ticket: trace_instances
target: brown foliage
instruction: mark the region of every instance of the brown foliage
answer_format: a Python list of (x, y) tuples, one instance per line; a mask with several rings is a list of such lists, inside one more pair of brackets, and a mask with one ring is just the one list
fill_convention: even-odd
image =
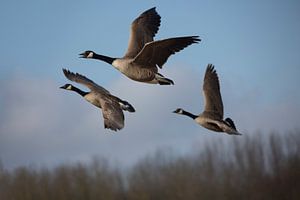
[(180, 157), (171, 155), (160, 150), (152, 156), (147, 156), (122, 175), (120, 170), (110, 166), (105, 160), (95, 160), (89, 164), (63, 165), (54, 169), (36, 169), (21, 167), (12, 171), (5, 170), (0, 164), (0, 199), (11, 200), (32, 200), (36, 199), (43, 200), (87, 199), (85, 200), (102, 199), (150, 200), (185, 199), (267, 199), (300, 199), (300, 132), (296, 132), (283, 135), (275, 134), (265, 135), (259, 134), (249, 137), (245, 136), (233, 138), (229, 143), (214, 142), (209, 144), (201, 151), (190, 156)]

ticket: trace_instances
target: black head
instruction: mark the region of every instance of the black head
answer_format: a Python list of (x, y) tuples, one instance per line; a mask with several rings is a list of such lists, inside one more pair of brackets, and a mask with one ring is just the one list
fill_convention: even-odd
[(95, 53), (93, 51), (87, 50), (89, 51), (86, 51), (82, 53), (78, 54), (80, 55), (80, 58), (93, 58)]
[(60, 87), (62, 89), (68, 90), (72, 90), (73, 88), (74, 87), (70, 84), (66, 84)]
[(182, 108), (178, 108), (174, 111), (173, 112), (173, 113), (182, 114), (183, 114), (184, 110)]

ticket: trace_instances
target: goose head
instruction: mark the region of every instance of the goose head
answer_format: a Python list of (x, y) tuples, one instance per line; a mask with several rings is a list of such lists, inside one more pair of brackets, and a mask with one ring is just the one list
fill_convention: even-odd
[(182, 114), (184, 113), (184, 110), (182, 108), (178, 108), (174, 111), (173, 112), (173, 113)]
[(62, 89), (68, 90), (72, 90), (73, 88), (74, 87), (70, 84), (66, 84), (60, 87)]
[(95, 52), (89, 50), (87, 51), (86, 51), (82, 53), (78, 54), (80, 55), (80, 58), (93, 58), (95, 53)]

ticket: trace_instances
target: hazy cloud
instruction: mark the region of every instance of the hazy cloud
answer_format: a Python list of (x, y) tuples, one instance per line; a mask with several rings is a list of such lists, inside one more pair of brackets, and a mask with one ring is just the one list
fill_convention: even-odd
[[(165, 76), (174, 80), (175, 86), (166, 86), (150, 85), (134, 82), (123, 76), (107, 88), (114, 94), (130, 102), (136, 109), (136, 113), (125, 113), (125, 128), (117, 133), (104, 129), (102, 115), (99, 109), (91, 105), (74, 93), (58, 89), (61, 84), (48, 79), (36, 78), (26, 78), (21, 75), (16, 75), (5, 81), (1, 81), (1, 88), (0, 100), (1, 106), (0, 121), (0, 157), (5, 167), (12, 167), (31, 164), (40, 165), (55, 165), (62, 162), (89, 160), (93, 156), (103, 156), (120, 162), (125, 165), (131, 164), (142, 156), (159, 148), (166, 147), (171, 147), (180, 153), (188, 152), (195, 146), (201, 145), (205, 141), (219, 139), (229, 140), (233, 137), (205, 130), (186, 117), (179, 116), (172, 113), (178, 106), (197, 114), (203, 110), (203, 97), (201, 92), (204, 68), (202, 73), (185, 67), (177, 66), (169, 66), (163, 71)], [(233, 80), (229, 80), (226, 75), (220, 74), (221, 87), (225, 108), (225, 115), (233, 118), (241, 132), (247, 134), (257, 130), (267, 131), (276, 130), (286, 130), (297, 128), (300, 116), (298, 101), (287, 99), (279, 104), (275, 101), (267, 103), (260, 101), (260, 96), (266, 92), (256, 88), (244, 89), (242, 85), (235, 85)]]

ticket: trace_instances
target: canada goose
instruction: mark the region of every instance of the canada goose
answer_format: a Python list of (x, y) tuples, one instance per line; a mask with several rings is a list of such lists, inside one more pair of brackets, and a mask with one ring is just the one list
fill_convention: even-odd
[(227, 118), (223, 121), (223, 105), (220, 90), (219, 82), (217, 73), (212, 64), (208, 64), (205, 75), (204, 79), (203, 90), (205, 103), (205, 107), (203, 112), (198, 116), (193, 114), (186, 111), (181, 108), (175, 109), (174, 113), (185, 115), (194, 119), (197, 123), (206, 128), (218, 132), (225, 132), (232, 135), (241, 135), (237, 130), (232, 119)]
[(135, 112), (135, 110), (132, 105), (131, 105), (126, 101), (122, 100), (119, 98), (110, 94), (109, 91), (98, 85), (91, 80), (80, 74), (71, 72), (69, 70), (63, 69), (64, 76), (70, 80), (86, 86), (92, 91), (86, 92), (81, 90), (70, 84), (66, 84), (60, 88), (62, 89), (71, 90), (76, 92), (89, 102), (97, 107), (101, 108), (104, 120), (104, 127), (116, 131), (122, 129), (124, 126), (124, 115), (122, 109), (131, 112)]
[(127, 51), (124, 57), (120, 58), (114, 58), (98, 54), (92, 51), (86, 51), (80, 54), (82, 58), (98, 59), (112, 65), (112, 66), (131, 79), (136, 81), (155, 84), (167, 85), (174, 84), (172, 80), (164, 77), (164, 76), (158, 73), (158, 67), (161, 68), (170, 56), (190, 45), (202, 41), (196, 36), (177, 37), (161, 40), (153, 41), (153, 38), (159, 29), (161, 16), (159, 16), (154, 7), (144, 12), (131, 23), (131, 31)]

